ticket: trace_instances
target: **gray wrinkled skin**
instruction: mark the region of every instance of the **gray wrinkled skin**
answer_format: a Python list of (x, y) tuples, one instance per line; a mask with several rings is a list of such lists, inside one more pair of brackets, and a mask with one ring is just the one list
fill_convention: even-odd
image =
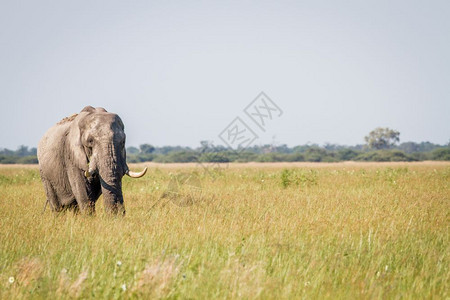
[[(104, 109), (87, 106), (78, 114), (64, 119), (47, 131), (40, 141), (38, 147), (38, 157), (41, 177), (43, 182), (48, 201), (52, 210), (58, 212), (68, 208), (72, 208), (89, 214), (95, 212), (95, 203), (103, 192), (106, 211), (115, 214), (125, 214), (125, 210), (122, 191), (122, 178), (128, 169), (126, 162), (125, 139), (124, 126), (119, 116), (108, 112)], [(88, 179), (85, 175), (85, 171), (90, 171), (91, 175)]]

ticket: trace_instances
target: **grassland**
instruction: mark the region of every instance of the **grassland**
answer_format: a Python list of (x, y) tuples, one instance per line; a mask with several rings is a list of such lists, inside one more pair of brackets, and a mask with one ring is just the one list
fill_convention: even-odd
[(139, 298), (187, 298), (200, 299), (223, 298), (250, 298), (411, 299), (449, 299), (449, 261), (450, 163), (420, 163), (405, 163), (265, 164), (248, 164), (203, 168), (193, 165), (151, 165), (148, 175), (141, 179), (124, 178), (123, 186), (127, 214), (125, 218), (104, 216), (101, 200), (97, 204), (96, 217), (67, 213), (55, 216), (48, 209), (43, 213), (45, 197), (36, 167), (0, 166), (0, 299), (29, 298), (45, 299), (62, 298), (91, 298), (100, 299)]

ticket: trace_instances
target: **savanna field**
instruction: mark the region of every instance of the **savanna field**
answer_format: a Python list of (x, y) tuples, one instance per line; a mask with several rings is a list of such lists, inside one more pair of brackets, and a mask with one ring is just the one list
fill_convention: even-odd
[[(450, 163), (436, 162), (421, 163), (241, 164), (214, 166), (145, 164), (150, 167), (147, 175), (139, 179), (123, 178), (123, 189), (127, 213), (125, 217), (112, 217), (104, 214), (101, 197), (97, 205), (96, 216), (77, 215), (72, 212), (54, 215), (47, 206), (44, 212), (45, 196), (37, 166), (0, 166), (0, 299), (66, 299), (72, 298), (113, 299), (141, 298), (224, 299), (272, 299), (289, 298), (312, 299), (449, 299)], [(142, 166), (131, 165), (132, 170)]]

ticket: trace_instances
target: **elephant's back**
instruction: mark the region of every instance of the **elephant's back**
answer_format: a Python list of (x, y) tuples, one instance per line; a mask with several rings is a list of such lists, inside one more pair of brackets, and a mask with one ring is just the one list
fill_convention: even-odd
[(71, 123), (59, 123), (48, 129), (41, 139), (38, 144), (37, 152), (38, 160), (40, 165), (44, 164), (48, 164), (48, 161), (53, 159), (57, 156), (59, 156), (59, 153), (63, 151), (64, 146), (66, 137)]

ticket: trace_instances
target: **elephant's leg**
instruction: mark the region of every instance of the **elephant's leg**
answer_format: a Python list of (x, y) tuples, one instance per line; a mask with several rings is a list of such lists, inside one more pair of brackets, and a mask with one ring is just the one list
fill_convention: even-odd
[(66, 206), (65, 205), (65, 210), (73, 212), (74, 214), (78, 214), (80, 212), (78, 203), (76, 201), (72, 203)]
[(81, 170), (74, 167), (72, 168), (68, 168), (68, 173), (69, 181), (71, 186), (72, 192), (74, 195), (79, 208), (82, 213), (93, 214), (95, 211), (95, 202), (89, 198), (85, 178)]
[(47, 202), (49, 202), (51, 209), (56, 212), (60, 212), (62, 210), (62, 206), (55, 192), (53, 187), (49, 181), (43, 178), (42, 180), (46, 194), (47, 198)]

